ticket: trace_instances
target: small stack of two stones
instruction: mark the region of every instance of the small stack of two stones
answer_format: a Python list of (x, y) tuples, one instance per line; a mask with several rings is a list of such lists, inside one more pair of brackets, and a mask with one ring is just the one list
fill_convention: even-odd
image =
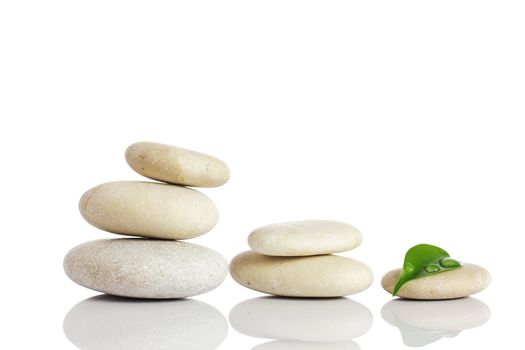
[(338, 297), (357, 293), (366, 289), (371, 285), (373, 278), (372, 270), (363, 263), (353, 259), (332, 254), (348, 251), (355, 248), (361, 244), (363, 235), (353, 226), (342, 222), (322, 220), (309, 220), (274, 224), (262, 227), (251, 232), (248, 238), (248, 243), (252, 250), (241, 253), (233, 259), (230, 265), (230, 273), (235, 280), (243, 286), (261, 292), (280, 296), (297, 297)]
[(201, 153), (157, 143), (139, 142), (128, 147), (125, 156), (128, 163), (137, 173), (160, 182), (124, 181), (105, 183), (88, 190), (80, 199), (79, 208), (84, 219), (94, 226), (108, 232), (142, 238), (108, 239), (87, 242), (72, 249), (64, 258), (64, 269), (69, 278), (78, 284), (91, 289), (113, 295), (140, 298), (179, 298), (202, 294), (215, 288), (222, 283), (227, 274), (228, 264), (225, 258), (215, 251), (199, 245), (177, 241), (193, 238), (209, 232), (218, 222), (218, 211), (212, 200), (202, 193), (185, 186), (200, 187), (217, 187), (229, 180), (229, 170), (226, 164), (220, 160)]

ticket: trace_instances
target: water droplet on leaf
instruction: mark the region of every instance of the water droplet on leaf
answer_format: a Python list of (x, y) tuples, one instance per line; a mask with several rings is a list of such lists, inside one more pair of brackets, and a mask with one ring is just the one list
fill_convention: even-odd
[(425, 270), (429, 273), (431, 273), (440, 271), (441, 269), (438, 265), (434, 264), (432, 264), (427, 266), (426, 265)]
[(449, 258), (445, 258), (440, 261), (440, 265), (445, 268), (450, 268), (459, 267), (460, 265), (460, 263), (456, 260)]
[(406, 272), (409, 272), (410, 273), (414, 271), (414, 267), (410, 264), (406, 264), (405, 268)]

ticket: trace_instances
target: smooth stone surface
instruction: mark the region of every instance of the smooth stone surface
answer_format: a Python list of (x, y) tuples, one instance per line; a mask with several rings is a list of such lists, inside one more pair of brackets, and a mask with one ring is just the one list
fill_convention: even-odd
[(207, 292), (219, 286), (226, 277), (228, 264), (225, 258), (218, 253), (208, 248), (194, 244), (183, 242), (142, 239), (107, 239), (87, 242), (77, 246), (68, 252), (64, 260), (64, 269), (69, 278), (80, 285), (94, 290), (113, 295), (138, 298), (152, 298), (156, 299), (189, 297)]
[(456, 336), (463, 330), (480, 326), (488, 321), (490, 317), (490, 309), (482, 302), (471, 297), (451, 300), (424, 301), (395, 299), (385, 304), (381, 310), (381, 314), (384, 320), (393, 325), (399, 328), (404, 342), (408, 346), (423, 346), (436, 341), (444, 337), (452, 337)]
[(269, 342), (255, 346), (252, 350), (359, 350), (360, 348), (358, 344), (352, 341), (346, 342), (338, 342), (334, 343), (324, 342), (313, 342), (291, 341), (286, 341), (278, 340), (276, 341)]
[[(465, 297), (479, 292), (487, 287), (490, 283), (491, 277), (487, 270), (480, 266), (472, 264), (464, 264), (459, 268), (412, 280), (402, 286), (397, 296), (410, 299), (436, 300), (443, 299), (451, 299)], [(391, 293), (402, 269), (397, 269), (389, 272), (384, 275), (381, 282), (383, 288), (390, 293)]]
[(228, 166), (222, 161), (214, 157), (198, 152), (163, 144), (150, 142), (138, 142), (128, 147), (125, 154), (126, 160), (132, 169), (141, 175), (152, 179), (175, 184), (199, 187), (215, 187), (220, 186), (227, 182), (230, 176)]
[(266, 255), (277, 256), (304, 256), (335, 253), (347, 251), (359, 246), (362, 241), (362, 235), (356, 228), (349, 224), (341, 222), (324, 220), (308, 220), (273, 224), (258, 228), (251, 232), (248, 238), (249, 245), (253, 251)]
[(248, 300), (237, 304), (230, 312), (229, 319), (231, 326), (240, 333), (253, 337), (310, 342), (346, 342), (363, 335), (371, 328), (373, 321), (372, 313), (363, 305), (347, 298), (325, 299), (295, 299), (275, 297), (261, 297)]
[(85, 220), (94, 226), (103, 230), (117, 234), (167, 239), (189, 239), (206, 233), (214, 227), (218, 220), (218, 211), (212, 200), (205, 195), (195, 190), (184, 187), (150, 182), (121, 181), (102, 184), (87, 191), (80, 199), (79, 209)]
[(245, 287), (265, 293), (282, 296), (301, 297), (335, 297), (353, 294), (364, 290), (369, 287), (373, 279), (373, 274), (369, 267), (359, 261), (340, 256), (330, 255), (323, 255), (303, 257), (275, 257), (263, 255), (252, 251), (246, 251), (234, 257), (230, 264), (230, 273), (237, 282)]
[(206, 303), (191, 299), (164, 301), (149, 301), (114, 297), (105, 295), (101, 295), (84, 300), (72, 308), (66, 316), (63, 323), (64, 334), (77, 347), (84, 350), (149, 350), (153, 349), (166, 350), (180, 349), (191, 350), (211, 350), (216, 348), (225, 340), (228, 330), (228, 325), (224, 316), (215, 308)]

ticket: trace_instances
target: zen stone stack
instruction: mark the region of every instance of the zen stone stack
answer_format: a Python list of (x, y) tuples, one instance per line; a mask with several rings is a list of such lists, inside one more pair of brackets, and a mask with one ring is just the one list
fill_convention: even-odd
[(87, 191), (80, 199), (79, 208), (82, 215), (87, 222), (98, 228), (115, 234), (142, 237), (137, 238), (107, 239), (87, 242), (72, 249), (64, 258), (64, 268), (68, 277), (78, 284), (91, 289), (113, 295), (138, 298), (150, 298), (157, 299), (180, 298), (202, 294), (219, 286), (227, 276), (228, 263), (222, 255), (208, 248), (194, 244), (178, 241), (200, 236), (210, 231), (218, 222), (218, 211), (212, 200), (202, 193), (184, 186), (216, 187), (225, 183), (229, 177), (229, 170), (226, 164), (220, 160), (204, 154), (184, 149), (156, 143), (142, 142), (131, 145), (126, 152), (126, 161), (139, 174), (166, 183), (154, 182), (123, 181), (101, 184)]
[(373, 278), (372, 272), (368, 266), (356, 260), (332, 254), (352, 250), (361, 244), (362, 237), (359, 231), (351, 225), (340, 222), (320, 220), (303, 221), (282, 223), (262, 227), (252, 231), (248, 238), (248, 242), (252, 250), (241, 253), (232, 260), (230, 267), (230, 273), (237, 282), (245, 287), (265, 293), (282, 296), (297, 297), (337, 297), (357, 293), (366, 289), (371, 285)]

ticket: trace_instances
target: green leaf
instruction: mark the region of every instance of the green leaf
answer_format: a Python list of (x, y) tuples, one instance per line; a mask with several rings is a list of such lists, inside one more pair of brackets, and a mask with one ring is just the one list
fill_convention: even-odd
[(392, 293), (395, 296), (403, 285), (408, 281), (430, 275), (458, 268), (462, 265), (456, 260), (452, 259), (446, 251), (436, 246), (425, 244), (418, 244), (408, 250), (405, 256), (403, 267)]

